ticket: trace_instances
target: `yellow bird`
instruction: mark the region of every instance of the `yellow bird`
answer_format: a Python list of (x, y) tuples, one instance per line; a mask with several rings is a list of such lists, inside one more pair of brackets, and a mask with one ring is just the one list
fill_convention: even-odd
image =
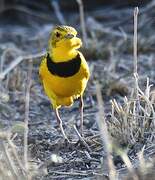
[(82, 43), (80, 38), (76, 37), (77, 31), (73, 27), (67, 26), (56, 26), (53, 30), (50, 35), (48, 46), (48, 50), (46, 56), (42, 60), (39, 71), (39, 74), (43, 84), (44, 90), (50, 101), (54, 109), (58, 124), (65, 139), (69, 140), (68, 139), (63, 129), (62, 121), (59, 115), (58, 109), (62, 106), (72, 106), (74, 99), (79, 98), (80, 100), (80, 105), (81, 119), (80, 123), (81, 127), (81, 135), (83, 131), (83, 94), (87, 84), (90, 74), (88, 65), (82, 53), (77, 50), (81, 47)]

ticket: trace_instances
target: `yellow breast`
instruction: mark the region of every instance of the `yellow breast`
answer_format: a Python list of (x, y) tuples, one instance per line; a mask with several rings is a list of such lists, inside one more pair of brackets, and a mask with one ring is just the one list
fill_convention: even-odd
[(82, 54), (80, 53), (81, 60), (81, 64), (80, 68), (78, 72), (72, 76), (66, 77), (60, 77), (56, 75), (52, 74), (49, 71), (47, 67), (47, 59), (45, 58), (43, 59), (41, 64), (39, 74), (40, 72), (41, 79), (42, 79), (45, 91), (48, 96), (50, 91), (56, 95), (58, 97), (71, 97), (69, 96), (77, 97), (81, 95), (84, 91), (86, 87), (87, 82), (89, 77), (89, 71), (88, 66)]

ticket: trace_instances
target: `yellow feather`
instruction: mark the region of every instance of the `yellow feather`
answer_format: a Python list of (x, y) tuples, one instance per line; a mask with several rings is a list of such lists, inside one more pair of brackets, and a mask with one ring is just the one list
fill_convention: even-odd
[[(53, 61), (57, 63), (60, 62), (67, 62), (72, 59), (75, 58), (79, 53), (81, 60), (81, 64), (80, 68), (78, 72), (72, 76), (66, 77), (61, 77), (53, 74), (48, 70), (47, 63), (47, 57), (43, 58), (40, 66), (39, 73), (40, 76), (43, 84), (44, 90), (46, 94), (49, 98), (54, 109), (61, 107), (62, 105), (67, 106), (69, 106), (73, 104), (74, 99), (79, 97), (83, 95), (85, 89), (90, 75), (88, 66), (86, 61), (82, 53), (77, 50), (82, 44), (80, 39), (76, 37), (76, 31), (74, 28), (67, 26), (61, 26), (61, 28), (55, 28), (52, 33), (50, 37), (49, 44), (49, 48), (48, 52)], [(71, 33), (74, 37), (70, 38)]]

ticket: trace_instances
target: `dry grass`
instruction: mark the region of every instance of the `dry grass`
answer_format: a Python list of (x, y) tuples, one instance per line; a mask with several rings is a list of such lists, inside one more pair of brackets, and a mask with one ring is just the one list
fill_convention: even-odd
[[(57, 131), (56, 122), (47, 99), (43, 94), (38, 77), (38, 68), (41, 56), (45, 53), (42, 49), (46, 48), (47, 36), (53, 24), (45, 24), (41, 30), (37, 30), (33, 33), (19, 27), (18, 34), (22, 39), (21, 43), (16, 40), (15, 30), (12, 35), (12, 43), (5, 42), (0, 45), (0, 52), (1, 56), (0, 67), (0, 152), (0, 179), (16, 180), (17, 179), (36, 179), (83, 178), (108, 179), (112, 180), (117, 178), (122, 179), (133, 179), (135, 180), (154, 176), (154, 155), (155, 151), (154, 136), (155, 117), (154, 106), (154, 91), (151, 87), (155, 79), (154, 66), (154, 45), (155, 39), (153, 27), (152, 16), (155, 4), (153, 1), (145, 7), (140, 10), (139, 15), (137, 9), (135, 9), (134, 18), (134, 40), (132, 39), (133, 33), (133, 13), (129, 9), (97, 11), (85, 16), (87, 22), (84, 22), (84, 14), (82, 1), (77, 1), (79, 4), (80, 14), (75, 14), (74, 23), (70, 18), (68, 23), (75, 25), (81, 21), (81, 26), (83, 38), (87, 44), (87, 48), (83, 50), (89, 62), (92, 75), (87, 90), (85, 100), (85, 110), (84, 114), (85, 124), (84, 138), (82, 138), (74, 125), (74, 121), (79, 121), (78, 107), (76, 102), (72, 109), (62, 110), (65, 128), (70, 138), (76, 141), (70, 145), (64, 143), (61, 134)], [(56, 15), (62, 24), (65, 20), (57, 3), (52, 5), (55, 7)], [(40, 14), (39, 19), (49, 20), (49, 16), (44, 16)], [(33, 14), (27, 9), (23, 9), (28, 15)], [(2, 28), (0, 28), (0, 35), (6, 34)], [(33, 67), (28, 65), (31, 60), (33, 61)], [(137, 24), (139, 29), (138, 37), (137, 34)], [(133, 45), (134, 47), (134, 62), (133, 60)], [(96, 80), (98, 81), (97, 90), (96, 89)], [(149, 29), (150, 37), (148, 37), (148, 30)], [(143, 26), (148, 22), (148, 26)], [(137, 51), (140, 53), (138, 58)]]

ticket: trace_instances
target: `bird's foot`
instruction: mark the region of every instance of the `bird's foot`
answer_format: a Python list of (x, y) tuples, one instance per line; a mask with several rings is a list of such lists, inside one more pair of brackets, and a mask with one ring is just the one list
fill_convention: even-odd
[(65, 133), (63, 128), (61, 124), (60, 126), (60, 129), (64, 138), (66, 142), (71, 143), (71, 141), (70, 141)]
[(76, 127), (78, 130), (79, 134), (83, 137), (83, 124), (79, 123), (81, 124), (77, 123), (76, 126)]

